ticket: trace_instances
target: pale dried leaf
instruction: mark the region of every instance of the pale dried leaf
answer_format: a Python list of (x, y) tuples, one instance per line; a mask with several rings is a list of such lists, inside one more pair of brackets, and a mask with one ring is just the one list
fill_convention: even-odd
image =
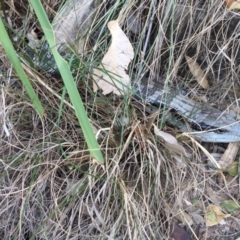
[(236, 158), (237, 152), (238, 154), (239, 147), (239, 143), (229, 143), (227, 148), (221, 158), (219, 163), (222, 169), (225, 170), (233, 163)]
[(228, 9), (230, 7), (235, 0), (225, 0), (227, 7)]
[(192, 206), (193, 204), (189, 201), (187, 199), (183, 198), (183, 199), (187, 206)]
[(196, 61), (192, 58), (186, 55), (185, 57), (188, 64), (190, 70), (193, 75), (197, 81), (200, 86), (205, 89), (209, 89), (209, 84), (207, 79), (203, 71)]
[(159, 115), (159, 111), (157, 111), (155, 112), (148, 117), (148, 120), (146, 124), (146, 128), (150, 131), (151, 127), (152, 127), (155, 120)]
[(189, 226), (193, 224), (193, 221), (190, 215), (185, 212), (181, 211), (181, 212), (175, 215), (176, 218), (185, 225), (189, 225)]
[(232, 2), (228, 8), (231, 10), (238, 9), (240, 9), (240, 1), (238, 0), (236, 0)]
[(134, 54), (132, 45), (120, 27), (117, 20), (108, 22), (108, 27), (111, 33), (112, 37), (112, 42), (110, 47), (107, 52), (103, 58), (101, 64), (97, 67), (104, 71), (97, 70), (99, 69), (94, 69), (93, 73), (93, 77), (95, 81), (93, 88), (94, 92), (98, 91), (98, 87), (102, 89), (104, 95), (108, 94), (112, 92), (118, 95), (123, 95), (121, 94), (127, 93), (130, 83), (130, 79), (128, 74), (125, 74), (129, 64), (133, 58)]
[(158, 129), (156, 125), (154, 125), (154, 131), (155, 135), (162, 137), (167, 143), (174, 144), (178, 144), (178, 142), (175, 137), (168, 133), (162, 131)]
[(181, 154), (185, 156), (189, 156), (188, 155), (184, 147), (178, 143), (177, 139), (175, 137), (168, 133), (162, 131), (158, 129), (158, 128), (155, 124), (154, 126), (154, 132), (156, 136), (158, 136), (162, 137), (165, 141), (166, 146), (171, 150), (174, 152)]
[(223, 219), (228, 217), (232, 215), (228, 214), (224, 214), (218, 206), (214, 205), (209, 205), (206, 209), (205, 218), (206, 222), (206, 226), (213, 226), (219, 224)]
[(93, 0), (71, 0), (66, 2), (58, 12), (52, 23), (56, 44), (58, 46), (58, 50), (61, 52), (65, 51), (66, 47), (72, 46), (79, 54), (84, 54), (84, 48), (86, 41), (86, 35), (91, 25), (96, 11), (98, 6), (97, 1)]
[(27, 36), (28, 42), (28, 46), (33, 49), (36, 49), (39, 44), (40, 41), (37, 37), (37, 36), (36, 32), (32, 29), (29, 33), (28, 31), (26, 38)]

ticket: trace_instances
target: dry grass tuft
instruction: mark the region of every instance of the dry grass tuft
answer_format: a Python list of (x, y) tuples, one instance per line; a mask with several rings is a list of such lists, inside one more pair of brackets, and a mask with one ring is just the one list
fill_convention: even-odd
[[(107, 16), (114, 20), (123, 7), (110, 1), (106, 6), (102, 6), (89, 38), (89, 44), (98, 46), (97, 51), (88, 53), (84, 61), (85, 74), (81, 74), (76, 79), (89, 116), (98, 136), (106, 161), (105, 165), (100, 165), (91, 159), (73, 111), (70, 104), (63, 103), (69, 99), (60, 80), (35, 73), (29, 66), (25, 67), (45, 108), (45, 118), (41, 119), (29, 101), (23, 87), (15, 76), (1, 49), (0, 53), (2, 64), (1, 68), (8, 67), (9, 76), (3, 75), (0, 82), (0, 116), (1, 127), (0, 169), (1, 173), (0, 190), (0, 239), (165, 239), (169, 239), (171, 223), (177, 222), (181, 225), (184, 220), (179, 221), (181, 213), (188, 214), (193, 219), (184, 225), (192, 239), (236, 239), (239, 220), (227, 230), (223, 227), (207, 229), (199, 219), (204, 219), (204, 210), (210, 203), (218, 205), (220, 201), (232, 198), (239, 202), (239, 183), (237, 178), (223, 177), (219, 172), (208, 166), (206, 154), (194, 143), (187, 139), (179, 140), (193, 155), (187, 158), (172, 152), (165, 145), (163, 141), (146, 130), (146, 113), (139, 113), (135, 105), (124, 100), (93, 94), (91, 88), (90, 67), (92, 62), (99, 61), (105, 52), (109, 41), (109, 34), (103, 25), (107, 20)], [(157, 77), (164, 74), (172, 85), (179, 85), (193, 89), (198, 87), (190, 73), (185, 59), (185, 55), (195, 58), (209, 79), (210, 88), (207, 94), (211, 103), (225, 104), (233, 102), (238, 95), (239, 81), (240, 42), (239, 40), (240, 16), (238, 12), (228, 11), (222, 0), (199, 1), (159, 1), (154, 7), (154, 1), (143, 0), (137, 3), (131, 2), (122, 13), (121, 22), (123, 29), (134, 46), (136, 57), (129, 72), (141, 75)], [(9, 5), (9, 16), (16, 16), (13, 26), (19, 26), (17, 8)], [(59, 3), (55, 1), (45, 1), (50, 15), (54, 13)], [(211, 153), (226, 145), (202, 145)], [(152, 15), (154, 19), (149, 41), (146, 38)], [(166, 125), (164, 130), (177, 135), (177, 130)], [(185, 80), (179, 83), (174, 80), (174, 76), (180, 76)], [(131, 123), (126, 125), (120, 123), (123, 116)], [(25, 12), (24, 1), (19, 1), (21, 10)], [(140, 60), (145, 46), (145, 62)], [(34, 16), (30, 16), (28, 20), (35, 24)], [(215, 236), (218, 231), (224, 238)]]

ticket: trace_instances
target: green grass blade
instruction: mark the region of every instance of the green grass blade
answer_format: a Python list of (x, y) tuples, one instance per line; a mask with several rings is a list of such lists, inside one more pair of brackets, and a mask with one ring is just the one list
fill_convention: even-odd
[(28, 94), (35, 108), (40, 115), (42, 117), (43, 117), (44, 111), (40, 101), (37, 96), (29, 80), (22, 67), (20, 60), (17, 55), (15, 50), (9, 37), (2, 20), (0, 16), (0, 41), (4, 49), (14, 68), (16, 72)]
[(54, 57), (59, 70), (69, 95), (71, 101), (75, 110), (75, 112), (81, 127), (90, 152), (91, 156), (101, 163), (105, 163), (103, 158), (102, 153), (94, 135), (92, 128), (86, 113), (83, 103), (81, 99), (72, 75), (68, 64), (61, 56), (58, 52), (55, 44), (55, 40), (51, 25), (45, 12), (44, 8), (39, 0), (30, 0), (39, 21), (42, 27), (44, 33)]

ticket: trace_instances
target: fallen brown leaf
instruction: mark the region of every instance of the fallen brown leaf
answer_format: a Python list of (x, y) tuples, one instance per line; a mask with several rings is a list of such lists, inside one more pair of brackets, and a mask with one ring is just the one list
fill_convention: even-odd
[(93, 72), (93, 77), (95, 81), (93, 89), (95, 93), (99, 88), (103, 90), (104, 95), (108, 94), (112, 92), (118, 95), (121, 95), (128, 92), (128, 88), (130, 84), (130, 80), (129, 75), (125, 73), (129, 64), (133, 58), (134, 54), (132, 45), (127, 37), (120, 27), (117, 20), (108, 22), (108, 27), (111, 33), (112, 38), (112, 42), (107, 52), (103, 58), (101, 63)]
[(154, 132), (156, 136), (162, 137), (165, 141), (166, 146), (171, 150), (176, 153), (183, 154), (181, 155), (188, 156), (188, 155), (184, 147), (178, 143), (177, 139), (173, 136), (170, 134), (160, 130), (158, 128), (155, 124), (154, 127)]
[(240, 1), (238, 0), (233, 1), (235, 0), (226, 0), (227, 4), (227, 6), (230, 10), (239, 9), (240, 9)]
[(222, 169), (225, 170), (233, 163), (236, 158), (239, 148), (239, 143), (229, 143), (227, 148), (221, 158), (219, 163)]
[(209, 89), (209, 85), (208, 80), (205, 75), (203, 71), (196, 61), (192, 58), (186, 55), (185, 57), (188, 64), (190, 70), (192, 74), (193, 75), (200, 86), (205, 89)]
[(193, 223), (193, 221), (191, 217), (188, 213), (181, 211), (179, 213), (175, 215), (176, 220), (177, 219), (185, 225), (192, 225)]
[(206, 209), (205, 218), (206, 222), (206, 226), (213, 226), (219, 224), (223, 219), (228, 217), (232, 215), (228, 214), (224, 214), (218, 206), (214, 205), (209, 205)]
[(235, 0), (225, 0), (227, 7), (228, 9), (230, 7)]

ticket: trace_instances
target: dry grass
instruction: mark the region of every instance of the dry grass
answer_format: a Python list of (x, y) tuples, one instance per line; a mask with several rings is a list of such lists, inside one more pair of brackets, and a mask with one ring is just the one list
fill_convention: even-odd
[[(194, 142), (185, 139), (181, 142), (193, 154), (190, 159), (171, 152), (158, 137), (151, 132), (146, 133), (146, 122), (142, 121), (131, 107), (124, 100), (92, 94), (89, 74), (78, 77), (79, 89), (94, 128), (100, 132), (99, 140), (107, 162), (102, 166), (90, 158), (80, 129), (71, 106), (62, 103), (64, 98), (68, 101), (67, 94), (62, 97), (63, 87), (61, 80), (37, 74), (27, 66), (27, 71), (42, 102), (45, 109), (45, 118), (41, 120), (29, 101), (23, 88), (16, 78), (1, 49), (0, 53), (2, 64), (8, 67), (10, 76), (2, 77), (0, 101), (0, 121), (2, 125), (1, 131), (0, 166), (1, 175), (0, 188), (0, 239), (169, 239), (170, 224), (177, 221), (175, 217), (182, 212), (197, 215), (203, 218), (205, 209), (210, 203), (217, 204), (222, 200), (233, 198), (239, 202), (239, 180), (226, 176), (226, 182), (218, 171), (209, 167), (206, 156)], [(169, 84), (187, 86), (191, 89), (197, 85), (192, 78), (184, 58), (185, 54), (196, 58), (209, 79), (211, 87), (208, 93), (209, 101), (217, 104), (230, 103), (240, 94), (233, 89), (239, 89), (239, 63), (240, 59), (239, 44), (240, 13), (227, 11), (223, 1), (218, 0), (200, 1), (179, 1), (172, 6), (172, 1), (162, 1), (156, 5), (150, 40), (146, 43), (146, 36), (149, 25), (148, 19), (152, 16), (151, 7), (154, 1), (145, 0), (135, 5), (129, 5), (122, 14), (122, 26), (134, 46), (136, 57), (129, 71), (150, 76), (168, 75)], [(186, 228), (193, 239), (236, 239), (238, 229), (231, 226), (230, 230), (214, 228), (208, 229), (193, 219), (193, 225), (186, 224)], [(93, 36), (99, 35), (97, 52), (90, 52), (86, 57), (86, 67), (92, 59), (100, 60), (105, 52), (109, 40), (106, 29), (101, 33), (102, 24), (96, 23), (93, 29)], [(100, 23), (105, 22), (109, 11), (115, 8), (111, 1), (107, 6), (101, 8), (99, 15)], [(133, 33), (133, 29), (127, 19), (132, 12), (137, 25), (141, 26), (139, 32)], [(115, 116), (127, 116), (131, 124), (121, 126), (119, 118)], [(222, 146), (203, 145), (209, 152), (220, 151)], [(54, 13), (51, 7), (56, 10), (57, 2), (47, 1), (49, 13)], [(10, 6), (9, 15), (19, 20), (17, 10)], [(141, 51), (146, 44), (146, 61), (141, 62)], [(177, 130), (165, 125), (164, 130), (176, 134)], [(175, 75), (184, 78), (184, 82), (174, 82)], [(111, 18), (117, 15), (122, 7), (120, 4)], [(28, 21), (35, 22), (32, 16)], [(22, 4), (20, 9), (25, 12)], [(90, 38), (89, 45), (94, 39)], [(192, 203), (197, 200), (197, 205)]]

